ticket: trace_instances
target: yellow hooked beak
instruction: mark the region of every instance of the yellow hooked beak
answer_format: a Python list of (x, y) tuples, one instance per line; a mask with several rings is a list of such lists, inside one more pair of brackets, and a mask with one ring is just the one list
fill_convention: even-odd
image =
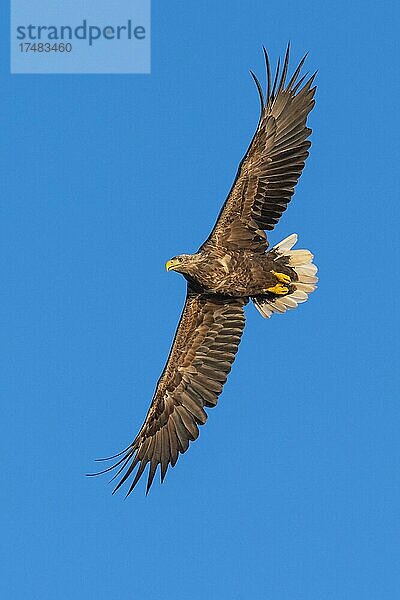
[(168, 272), (175, 269), (180, 263), (181, 262), (175, 259), (170, 259), (172, 260), (167, 261), (165, 267)]

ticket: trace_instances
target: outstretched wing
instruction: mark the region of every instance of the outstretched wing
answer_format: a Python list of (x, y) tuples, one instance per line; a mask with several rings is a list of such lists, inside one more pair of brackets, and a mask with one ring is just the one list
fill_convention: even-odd
[(138, 435), (129, 447), (120, 454), (120, 460), (106, 471), (119, 467), (115, 477), (122, 474), (115, 491), (128, 479), (138, 464), (138, 469), (128, 491), (127, 495), (131, 493), (149, 462), (150, 464), (146, 494), (151, 486), (157, 467), (161, 464), (161, 482), (164, 479), (168, 466), (174, 466), (180, 453), (184, 453), (188, 449), (189, 443), (198, 437), (198, 425), (203, 425), (208, 417), (203, 407), (214, 407), (233, 363), (245, 323), (244, 308), (247, 300), (219, 298), (195, 293), (189, 288), (185, 304), (168, 360), (159, 381), (145, 421)]
[(299, 78), (306, 56), (301, 61), (287, 85), (286, 80), (289, 62), (289, 46), (288, 46), (281, 75), (279, 60), (273, 84), (271, 86), (271, 71), (268, 55), (264, 48), (267, 76), (267, 91), (265, 100), (261, 85), (255, 75), (251, 72), (258, 88), (261, 104), (261, 114), (257, 129), (247, 152), (239, 167), (235, 181), (222, 209), (212, 232), (203, 246), (209, 243), (224, 246), (233, 246), (263, 251), (267, 248), (268, 244), (264, 230), (272, 230), (287, 207), (303, 169), (311, 143), (307, 139), (312, 131), (306, 125), (307, 117), (315, 102), (313, 98), (316, 88), (312, 86), (316, 73), (303, 84), (306, 76)]

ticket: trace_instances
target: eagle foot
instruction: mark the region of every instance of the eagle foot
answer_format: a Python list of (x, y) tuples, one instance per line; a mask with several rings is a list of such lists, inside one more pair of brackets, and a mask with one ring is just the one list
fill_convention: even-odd
[(267, 287), (267, 291), (273, 293), (277, 295), (284, 295), (288, 293), (289, 289), (289, 288), (281, 284), (276, 284), (275, 286), (268, 288)]
[(280, 283), (289, 284), (291, 283), (291, 279), (288, 275), (278, 272), (272, 271), (276, 278)]

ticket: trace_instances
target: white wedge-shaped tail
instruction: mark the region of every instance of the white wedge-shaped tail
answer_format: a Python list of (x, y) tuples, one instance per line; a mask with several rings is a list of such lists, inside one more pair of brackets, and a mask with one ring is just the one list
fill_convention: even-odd
[(286, 310), (295, 308), (301, 303), (305, 302), (308, 298), (308, 294), (315, 290), (318, 279), (316, 275), (317, 271), (316, 265), (312, 263), (314, 256), (309, 250), (303, 249), (292, 250), (297, 241), (297, 234), (292, 234), (273, 247), (270, 252), (275, 255), (274, 260), (289, 267), (295, 271), (296, 279), (292, 279), (289, 294), (277, 296), (269, 294), (253, 298), (254, 304), (263, 317), (268, 318), (274, 313), (284, 313)]

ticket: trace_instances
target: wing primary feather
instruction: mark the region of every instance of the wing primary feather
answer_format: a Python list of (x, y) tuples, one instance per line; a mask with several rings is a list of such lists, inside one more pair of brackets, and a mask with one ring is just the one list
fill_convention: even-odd
[(157, 441), (157, 433), (151, 437), (150, 442), (147, 448), (146, 454), (146, 458), (149, 463), (153, 460), (156, 449)]
[(266, 49), (263, 45), (263, 50), (266, 68), (267, 82), (267, 103), (269, 102), (271, 93), (271, 71), (269, 57)]
[(168, 468), (169, 462), (169, 458), (171, 455), (171, 446), (169, 436), (169, 430), (166, 425), (162, 430), (162, 437), (161, 460), (161, 483), (163, 483)]
[[(314, 92), (316, 88), (317, 87), (311, 88), (311, 87), (313, 83), (316, 76), (317, 72), (314, 72), (304, 84), (302, 88), (298, 92), (297, 97), (299, 98), (306, 95), (310, 93), (311, 94), (311, 98), (313, 98)], [(296, 87), (296, 93), (298, 89), (298, 84)], [(308, 73), (305, 75), (308, 76)]]
[(147, 495), (152, 484), (158, 465), (160, 462), (161, 453), (162, 449), (162, 430), (159, 430), (155, 435), (153, 456), (150, 461), (150, 465), (148, 479), (146, 489), (146, 495)]
[(250, 69), (250, 73), (257, 87), (258, 92), (261, 106), (260, 113), (261, 111), (261, 115), (263, 114), (264, 104), (264, 96), (261, 84), (260, 83), (254, 72), (251, 70)]
[(146, 496), (147, 496), (153, 481), (159, 463), (155, 460), (153, 459), (150, 463), (150, 465), (147, 483), (146, 488)]
[[(140, 461), (138, 472), (143, 464), (143, 470), (146, 465), (148, 461), (148, 458), (145, 459), (145, 455), (153, 439), (154, 438), (150, 438), (144, 442), (142, 447), (138, 449), (135, 457), (132, 461), (127, 470), (117, 485), (114, 489), (112, 493), (114, 494), (121, 486), (127, 479), (133, 471), (136, 466)], [(139, 450), (141, 453), (141, 459), (139, 456)]]
[(168, 464), (170, 463), (166, 463), (164, 467), (164, 464), (161, 465), (161, 483), (163, 483), (168, 469)]
[(154, 479), (154, 478), (158, 464), (153, 461), (150, 464), (150, 466), (147, 484), (146, 487), (146, 493), (145, 491), (146, 496), (147, 496), (151, 486)]
[(133, 444), (129, 444), (127, 447), (118, 453), (112, 456), (110, 456), (108, 457), (95, 459), (95, 462), (101, 462), (111, 460), (120, 456), (126, 452), (132, 445)]
[[(115, 494), (116, 492), (123, 484), (128, 478), (133, 471), (138, 462), (137, 460), (134, 460), (129, 466), (127, 470), (112, 492), (112, 494)], [(140, 466), (143, 465), (141, 461)], [(145, 461), (144, 465), (148, 463), (146, 462)]]
[(277, 95), (284, 87), (285, 83), (288, 69), (290, 53), (290, 42), (289, 40), (287, 47), (284, 62), (282, 73), (279, 85), (277, 92)]
[[(141, 462), (137, 471), (134, 479), (125, 497), (126, 498), (129, 496), (138, 482), (143, 473), (148, 461), (147, 460)], [(113, 493), (115, 492), (117, 488), (116, 488)]]
[(85, 475), (89, 477), (100, 475), (108, 472), (114, 469), (122, 463), (126, 458), (125, 454), (118, 462), (105, 469), (95, 473), (89, 473)]
[(306, 59), (308, 55), (308, 51), (301, 60), (298, 66), (288, 84), (287, 88), (290, 89), (296, 81), (297, 78)]
[[(111, 479), (109, 482), (110, 483), (116, 479), (119, 475), (125, 468), (132, 456), (130, 455), (131, 456), (127, 456), (127, 457), (124, 464), (122, 465)], [(133, 467), (137, 465), (139, 461), (137, 454), (136, 454), (132, 461), (132, 463)]]
[(174, 422), (171, 417), (168, 422), (168, 426), (169, 434), (171, 449), (171, 467), (174, 467), (177, 461), (179, 452), (179, 445), (177, 437), (177, 434)]
[(280, 56), (278, 59), (276, 71), (273, 86), (271, 96), (271, 101), (273, 101), (275, 97), (276, 86), (277, 84), (280, 68)]
[(311, 85), (313, 84), (315, 78), (318, 73), (318, 68), (311, 76), (305, 85), (308, 86), (309, 89), (311, 89)]
[(293, 88), (293, 93), (296, 94), (301, 85), (306, 78), (308, 76), (309, 72), (306, 72), (297, 83)]

